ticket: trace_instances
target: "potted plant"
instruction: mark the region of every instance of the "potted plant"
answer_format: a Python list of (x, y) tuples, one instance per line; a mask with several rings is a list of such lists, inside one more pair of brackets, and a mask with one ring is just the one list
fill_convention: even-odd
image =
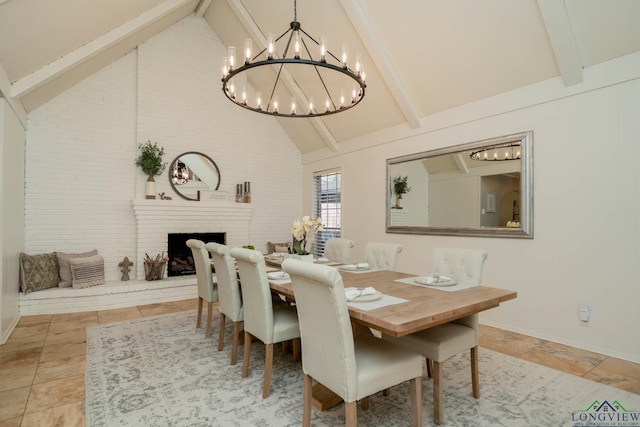
[(323, 227), (321, 218), (315, 219), (309, 216), (305, 216), (300, 220), (296, 219), (293, 223), (291, 231), (293, 236), (293, 248), (291, 252), (296, 258), (307, 261), (313, 262), (313, 255), (308, 252), (306, 245), (312, 243), (315, 235), (318, 231), (322, 231)]
[(411, 191), (411, 187), (408, 186), (408, 176), (398, 176), (393, 179), (394, 191), (396, 195), (396, 202), (395, 209), (403, 209), (400, 205), (400, 200), (402, 199), (402, 195), (407, 193)]
[(157, 142), (153, 143), (153, 145), (150, 140), (145, 143), (138, 146), (140, 153), (135, 162), (148, 177), (146, 185), (146, 199), (155, 199), (155, 183), (154, 176), (158, 176), (165, 170), (167, 163), (163, 162), (164, 148), (158, 146)]

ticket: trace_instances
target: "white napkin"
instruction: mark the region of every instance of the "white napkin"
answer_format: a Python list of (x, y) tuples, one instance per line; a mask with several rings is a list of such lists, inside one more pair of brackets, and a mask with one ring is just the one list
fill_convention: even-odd
[(360, 288), (350, 287), (345, 289), (345, 294), (347, 301), (351, 301), (365, 295), (374, 295), (377, 291), (372, 287)]
[(347, 264), (342, 267), (346, 269), (351, 269), (355, 270), (358, 269), (362, 269), (369, 268), (369, 264), (365, 262), (361, 263), (353, 264)]
[(267, 273), (267, 277), (272, 280), (279, 280), (288, 279), (290, 278), (289, 274), (283, 271), (274, 271), (276, 272), (271, 272)]
[(435, 278), (431, 276), (427, 276), (422, 279), (422, 283), (425, 284), (430, 285), (436, 283), (443, 282), (447, 282), (452, 280), (452, 277), (446, 276), (440, 276), (437, 278)]
[(271, 254), (271, 257), (278, 258), (283, 258), (285, 255), (285, 253), (275, 252)]

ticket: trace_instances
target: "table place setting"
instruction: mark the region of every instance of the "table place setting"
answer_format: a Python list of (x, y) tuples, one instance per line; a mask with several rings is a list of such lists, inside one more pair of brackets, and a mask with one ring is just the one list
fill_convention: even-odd
[(359, 288), (353, 287), (344, 288), (347, 304), (352, 307), (365, 311), (373, 310), (387, 306), (407, 302), (407, 299), (398, 298), (393, 296), (383, 294), (372, 287)]
[(362, 263), (348, 264), (340, 265), (338, 268), (340, 271), (355, 274), (367, 273), (379, 271), (381, 270), (376, 268), (375, 269), (371, 267), (368, 263), (364, 262)]
[(452, 277), (441, 275), (433, 274), (426, 276), (419, 276), (393, 280), (396, 282), (425, 287), (451, 292), (466, 289), (471, 287), (478, 286), (478, 284), (467, 283), (463, 282), (456, 282)]
[(289, 274), (283, 271), (278, 270), (278, 271), (267, 272), (267, 277), (269, 281), (278, 284), (284, 284), (291, 283), (291, 279)]

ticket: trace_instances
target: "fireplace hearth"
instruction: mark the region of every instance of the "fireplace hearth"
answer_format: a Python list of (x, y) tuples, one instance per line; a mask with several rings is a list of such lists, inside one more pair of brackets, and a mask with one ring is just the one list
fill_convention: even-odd
[(196, 273), (195, 266), (191, 250), (186, 244), (186, 240), (193, 239), (201, 240), (206, 243), (211, 242), (226, 244), (226, 232), (215, 232), (197, 233), (170, 233), (167, 235), (168, 241), (168, 256), (169, 260), (168, 273), (168, 277), (177, 276), (191, 275)]

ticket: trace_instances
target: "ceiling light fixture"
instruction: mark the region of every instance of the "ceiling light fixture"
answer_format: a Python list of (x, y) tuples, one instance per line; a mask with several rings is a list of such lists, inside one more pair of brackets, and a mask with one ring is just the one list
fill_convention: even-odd
[(521, 159), (521, 146), (520, 142), (513, 142), (485, 147), (470, 153), (470, 157), (472, 160), (487, 161), (500, 161), (517, 160)]
[(189, 173), (188, 169), (184, 163), (176, 161), (172, 170), (171, 175), (171, 179), (174, 185), (183, 185), (187, 183), (189, 179)]
[[(236, 49), (232, 45), (228, 49), (228, 56), (224, 58), (222, 84), (223, 91), (229, 100), (246, 109), (256, 112), (275, 116), (305, 118), (324, 116), (345, 111), (356, 105), (364, 98), (366, 85), (364, 68), (357, 54), (355, 58), (355, 69), (349, 68), (347, 46), (343, 44), (340, 59), (327, 49), (326, 37), (321, 37), (319, 42), (302, 29), (301, 25), (297, 20), (297, 6), (294, 0), (294, 19), (287, 30), (276, 39), (273, 34), (268, 34), (267, 47), (252, 57), (251, 51), (252, 43), (251, 39), (245, 40), (245, 48), (243, 52), (244, 64), (236, 68)], [(258, 69), (275, 68), (275, 82), (262, 90), (256, 89), (254, 102), (249, 102), (245, 83), (249, 72), (254, 72)], [(301, 94), (292, 98), (287, 112), (285, 105), (278, 102), (279, 84), (283, 75), (290, 77), (300, 89)], [(282, 55), (278, 58), (276, 46), (279, 41), (286, 42)], [(313, 98), (324, 100), (320, 107), (314, 103)], [(257, 85), (262, 78), (250, 80)], [(238, 92), (239, 85), (243, 87), (242, 91)], [(269, 95), (263, 98), (262, 93)]]

